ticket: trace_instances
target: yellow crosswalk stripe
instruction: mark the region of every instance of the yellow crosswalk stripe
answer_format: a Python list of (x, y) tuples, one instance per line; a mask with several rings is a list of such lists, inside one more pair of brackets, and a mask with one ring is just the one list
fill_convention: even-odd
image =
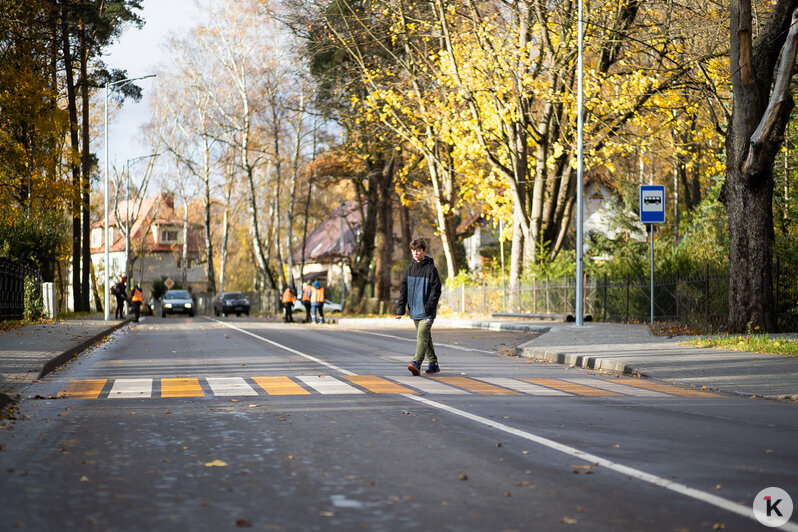
[[(524, 386), (532, 388), (527, 384), (513, 385), (513, 381), (522, 381), (557, 391), (580, 396), (597, 397), (617, 397), (642, 394), (633, 390), (648, 390), (649, 395), (660, 393), (686, 397), (724, 397), (717, 394), (643, 380), (627, 379), (578, 379), (534, 378), (496, 379), (486, 378), (478, 380), (473, 378), (440, 376), (432, 378), (414, 377), (381, 377), (370, 375), (351, 375), (338, 377), (324, 376), (330, 386), (348, 389), (350, 393), (364, 393), (342, 381), (348, 381), (374, 394), (403, 394), (436, 393), (471, 393), (482, 395), (541, 395), (539, 392), (525, 390)], [(204, 378), (160, 378), (160, 398), (171, 398), (240, 395), (259, 395), (241, 376), (233, 379), (241, 382), (241, 390), (228, 391), (217, 382), (226, 379), (208, 377)], [(148, 391), (152, 389), (152, 379), (85, 379), (69, 381), (57, 397), (76, 399), (98, 399), (110, 380), (114, 387), (105, 398), (117, 398), (113, 391), (121, 384), (122, 388), (135, 380), (141, 382)], [(307, 395), (330, 393), (326, 388), (310, 384), (313, 389), (300, 385), (298, 381), (310, 377), (268, 376), (250, 378), (269, 396)], [(206, 381), (213, 390), (206, 394), (201, 381)], [(148, 393), (138, 393), (143, 397), (151, 397)], [(622, 387), (634, 387), (626, 392)], [(430, 389), (433, 384), (439, 389)]]
[(435, 380), (465, 389), (472, 392), (484, 395), (520, 395), (519, 393), (505, 388), (463, 377), (435, 377)]
[(253, 377), (254, 381), (270, 395), (309, 395), (311, 392), (297, 384), (288, 377), (282, 376), (277, 376), (275, 377)]
[(398, 393), (411, 394), (416, 394), (417, 392), (411, 389), (379, 377), (373, 376), (368, 376), (357, 375), (353, 376), (346, 376), (345, 378), (354, 383), (375, 393), (382, 394)]
[(93, 399), (99, 396), (107, 380), (108, 379), (89, 379), (85, 380), (74, 380), (69, 382), (63, 391), (58, 394), (58, 397), (65, 397), (77, 399)]
[(522, 378), (520, 380), (556, 389), (577, 395), (584, 396), (604, 396), (608, 397), (617, 396), (621, 396), (621, 394), (609, 391), (586, 386), (553, 378)]
[(698, 391), (686, 388), (682, 388), (675, 385), (668, 385), (656, 383), (644, 380), (620, 379), (610, 379), (611, 382), (615, 382), (630, 386), (663, 392), (668, 394), (686, 397), (723, 397), (720, 395), (708, 392)]
[(197, 378), (163, 378), (161, 381), (161, 397), (202, 397), (205, 395)]

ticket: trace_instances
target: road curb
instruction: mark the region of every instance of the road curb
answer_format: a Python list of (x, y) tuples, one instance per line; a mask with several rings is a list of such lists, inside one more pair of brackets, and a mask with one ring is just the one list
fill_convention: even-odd
[(599, 355), (591, 355), (567, 353), (532, 347), (524, 347), (523, 343), (521, 346), (516, 347), (516, 355), (527, 358), (587, 369), (607, 371), (623, 374), (647, 377), (645, 373), (619, 360)]
[[(478, 320), (443, 318), (436, 318), (433, 326), (466, 329), (481, 329), (499, 331), (528, 332), (532, 333), (543, 334), (551, 330), (551, 326), (483, 320)], [(406, 328), (408, 317), (398, 321), (395, 317), (382, 317), (380, 318), (339, 318), (337, 324), (343, 327), (356, 328), (388, 327), (393, 328)]]
[(131, 322), (133, 318), (126, 318), (121, 322), (108, 328), (79, 344), (63, 352), (44, 363), (38, 377), (40, 379), (51, 372), (59, 366), (70, 360), (75, 355), (85, 350), (101, 338), (109, 334)]

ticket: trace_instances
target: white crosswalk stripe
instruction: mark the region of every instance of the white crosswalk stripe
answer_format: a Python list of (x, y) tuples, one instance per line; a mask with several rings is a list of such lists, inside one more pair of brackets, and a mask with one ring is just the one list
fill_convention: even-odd
[(226, 377), (224, 378), (207, 378), (206, 381), (216, 396), (257, 396), (258, 392), (253, 389), (243, 378), (237, 377)]
[(598, 379), (584, 378), (567, 378), (562, 380), (582, 385), (600, 389), (617, 393), (629, 396), (646, 397), (669, 397), (669, 395), (662, 392), (623, 385)]
[(409, 387), (414, 388), (423, 392), (431, 394), (446, 394), (467, 395), (469, 392), (438, 382), (430, 378), (411, 376), (390, 376), (385, 378), (398, 382)]
[(152, 379), (146, 378), (144, 379), (116, 379), (108, 397), (111, 398), (148, 398), (152, 396)]
[(542, 396), (572, 396), (572, 394), (565, 392), (530, 383), (515, 380), (508, 378), (477, 378), (477, 379), (491, 384), (527, 394)]
[(307, 376), (300, 375), (296, 377), (306, 384), (321, 394), (363, 394), (363, 391), (333, 377), (325, 375)]

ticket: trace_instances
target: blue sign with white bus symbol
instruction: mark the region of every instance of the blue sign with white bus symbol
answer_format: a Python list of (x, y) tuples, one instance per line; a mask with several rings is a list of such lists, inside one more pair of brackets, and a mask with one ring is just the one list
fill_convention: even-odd
[(640, 185), (640, 221), (643, 223), (665, 223), (665, 187), (662, 185)]

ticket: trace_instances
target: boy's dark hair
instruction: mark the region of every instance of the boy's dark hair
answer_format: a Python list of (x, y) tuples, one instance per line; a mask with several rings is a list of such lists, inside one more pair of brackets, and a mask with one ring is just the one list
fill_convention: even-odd
[(426, 242), (424, 238), (416, 238), (411, 242), (410, 247), (411, 250), (422, 250), (426, 251), (427, 247), (427, 246)]

